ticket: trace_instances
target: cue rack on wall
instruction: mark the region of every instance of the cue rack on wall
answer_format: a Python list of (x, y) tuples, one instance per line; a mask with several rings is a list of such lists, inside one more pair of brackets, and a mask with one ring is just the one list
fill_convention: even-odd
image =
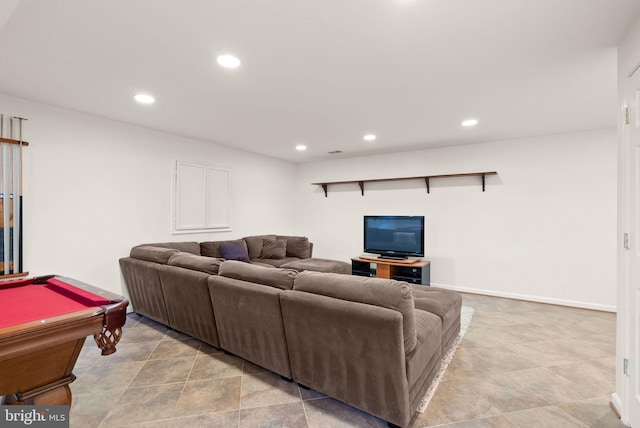
[(20, 117), (10, 116), (5, 118), (5, 114), (0, 114), (0, 279), (29, 275), (23, 269), (23, 207), (22, 164), (22, 149), (30, 144), (23, 139), (23, 122), (27, 119)]

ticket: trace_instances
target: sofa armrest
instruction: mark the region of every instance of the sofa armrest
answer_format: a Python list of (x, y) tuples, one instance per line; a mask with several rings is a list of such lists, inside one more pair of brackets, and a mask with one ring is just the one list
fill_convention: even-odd
[(130, 257), (135, 259), (147, 261), (162, 264), (167, 264), (171, 257), (179, 252), (178, 250), (174, 249), (144, 245), (140, 245), (132, 248), (130, 252)]
[(143, 246), (148, 246), (175, 249), (181, 252), (185, 252), (197, 255), (200, 255), (200, 244), (197, 242), (190, 241), (192, 242), (171, 242), (153, 243), (143, 244)]
[(160, 283), (160, 279), (158, 270), (159, 264), (130, 257), (126, 257), (119, 260), (120, 267), (128, 294), (130, 298), (132, 309), (137, 313), (152, 319), (165, 325), (169, 324), (164, 294)]

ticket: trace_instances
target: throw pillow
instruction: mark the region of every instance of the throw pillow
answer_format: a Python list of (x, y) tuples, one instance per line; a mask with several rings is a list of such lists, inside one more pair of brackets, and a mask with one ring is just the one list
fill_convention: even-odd
[(260, 235), (256, 236), (252, 236), (244, 237), (243, 239), (246, 243), (248, 250), (248, 252), (250, 259), (259, 258), (261, 255), (263, 244), (264, 239), (272, 239), (270, 240), (276, 239), (276, 235)]
[(223, 258), (227, 260), (233, 260), (249, 262), (249, 259), (246, 247), (240, 245), (234, 244), (224, 244), (220, 246), (220, 251)]
[(307, 237), (295, 236), (282, 236), (278, 235), (277, 238), (279, 240), (284, 240), (286, 243), (286, 256), (293, 257), (301, 258), (302, 259), (311, 257), (310, 256), (311, 251), (309, 239)]
[(206, 241), (200, 243), (200, 255), (204, 256), (221, 258), (223, 257), (221, 252), (220, 247), (224, 245), (238, 245), (246, 249), (246, 242), (242, 239), (237, 239), (235, 240), (213, 241)]
[(263, 246), (261, 254), (261, 258), (276, 259), (284, 259), (286, 252), (286, 241), (274, 240), (268, 239), (264, 239)]

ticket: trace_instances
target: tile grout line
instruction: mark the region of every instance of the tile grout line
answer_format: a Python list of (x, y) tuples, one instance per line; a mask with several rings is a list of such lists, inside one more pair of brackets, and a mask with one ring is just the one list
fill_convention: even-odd
[[(158, 340), (155, 347), (153, 349), (142, 363), (144, 363), (140, 367), (136, 372), (136, 373), (131, 379), (126, 388), (123, 389), (118, 396), (118, 400), (115, 402), (119, 402), (123, 395), (127, 391), (131, 388), (131, 385), (144, 366), (149, 360), (150, 357), (160, 344), (160, 340)], [(110, 413), (111, 408), (105, 415), (98, 423), (98, 427), (102, 426), (103, 422)], [(140, 318), (135, 325), (129, 328), (134, 328), (138, 326), (141, 322), (143, 318)], [(134, 344), (137, 342), (133, 342)], [(119, 363), (114, 363), (117, 364)]]
[(302, 389), (298, 383), (296, 381), (296, 386), (298, 389), (298, 394), (299, 394), (302, 406), (303, 412), (305, 419), (306, 426), (309, 427), (310, 425), (308, 418), (306, 407), (304, 401), (305, 401), (302, 396)]
[(551, 405), (547, 406), (537, 407), (534, 408), (515, 411), (502, 413), (500, 416), (504, 416), (506, 418), (511, 422), (517, 425), (516, 422), (512, 421), (507, 415), (512, 415), (518, 413), (524, 412), (529, 410), (546, 409), (553, 412), (550, 408), (555, 408), (560, 411), (562, 416), (568, 416), (572, 422), (577, 422), (583, 428), (589, 428), (589, 425), (583, 422), (572, 416), (572, 415), (565, 411), (557, 405)]
[(239, 400), (238, 403), (238, 416), (237, 427), (240, 428), (241, 417), (242, 409), (242, 391), (245, 372), (245, 364), (246, 360), (242, 359), (242, 372), (240, 380)]
[(175, 413), (177, 409), (180, 399), (186, 388), (186, 385), (189, 380), (190, 377), (196, 362), (198, 354), (203, 344), (201, 341), (199, 345), (197, 351), (193, 358), (193, 363), (192, 361), (191, 367), (184, 382), (183, 387), (177, 399), (171, 414), (171, 419), (172, 419), (176, 418)]

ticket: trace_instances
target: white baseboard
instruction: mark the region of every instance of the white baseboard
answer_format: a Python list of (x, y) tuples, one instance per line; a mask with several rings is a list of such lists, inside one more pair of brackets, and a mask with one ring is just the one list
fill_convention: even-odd
[(615, 407), (615, 411), (620, 417), (621, 422), (628, 426), (628, 425), (622, 416), (623, 414), (623, 410), (621, 400), (618, 394), (614, 392), (611, 396), (610, 404), (611, 406)]
[(617, 309), (616, 306), (610, 305), (605, 305), (586, 302), (560, 299), (529, 295), (514, 293), (498, 292), (500, 291), (478, 289), (451, 285), (434, 283), (432, 281), (431, 286), (458, 291), (465, 293), (476, 294), (520, 300), (564, 306), (608, 312), (616, 313)]

